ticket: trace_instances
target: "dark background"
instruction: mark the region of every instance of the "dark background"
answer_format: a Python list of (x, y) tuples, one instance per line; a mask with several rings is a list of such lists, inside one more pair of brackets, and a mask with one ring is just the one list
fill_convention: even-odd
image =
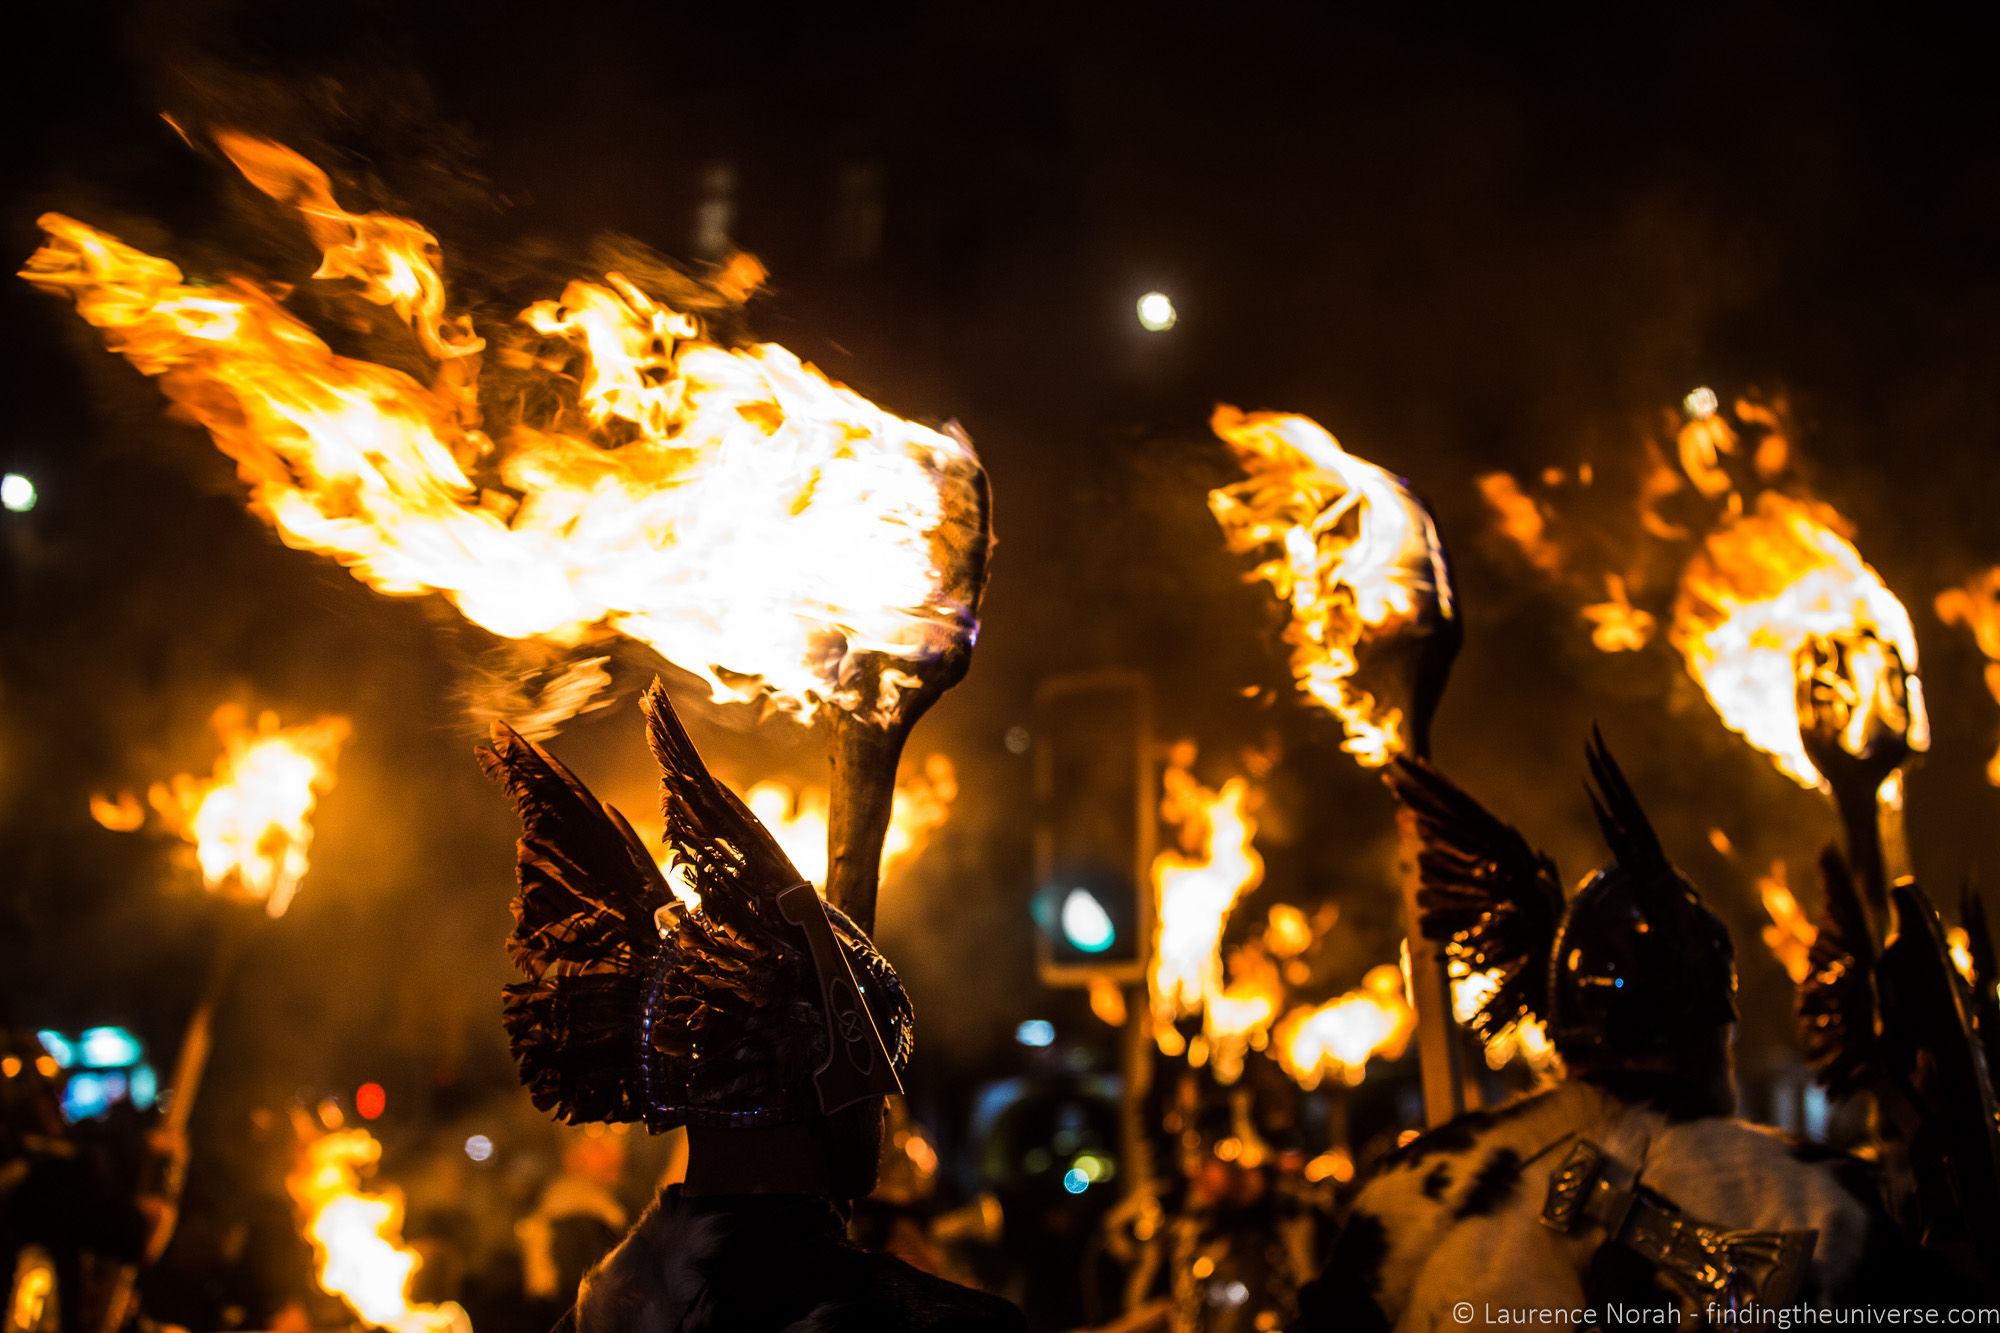
[[(879, 936), (919, 1003), (918, 1091), (948, 1137), (973, 1081), (1020, 1067), (1014, 1023), (1051, 1016), (1066, 1040), (1103, 1043), (1077, 996), (1037, 988), (1030, 942), (1029, 762), (1002, 744), (1047, 674), (1117, 664), (1154, 673), (1164, 734), (1199, 739), (1211, 782), (1274, 733), (1285, 748), (1263, 810), (1270, 900), (1343, 902), (1352, 975), (1395, 955), (1391, 804), (1288, 688), (1276, 610), (1222, 549), (1203, 497), (1233, 474), (1205, 419), (1216, 402), (1304, 412), (1429, 495), (1458, 557), (1469, 639), (1435, 729), (1439, 761), (1579, 877), (1602, 856), (1580, 789), (1582, 739), (1600, 721), (1680, 862), (1735, 927), (1746, 995), (1745, 1067), (1788, 1063), (1790, 985), (1758, 944), (1754, 875), (1784, 856), (1797, 890), (1833, 815), (1721, 727), (1664, 643), (1613, 658), (1592, 650), (1575, 601), (1495, 543), (1472, 479), (1489, 470), (1626, 466), (1693, 385), (1786, 395), (1812, 488), (1856, 523), (1859, 546), (1914, 615), (1937, 743), (1909, 785), (1916, 867), (1941, 898), (2000, 867), (1987, 837), (1997, 800), (1980, 772), (2000, 724), (1970, 638), (1937, 622), (1932, 597), (2000, 557), (1989, 476), (2000, 409), (2000, 132), (1988, 35), (1919, 9), (1651, 6), (1610, 14), (1512, 8), (1398, 19), (1339, 5), (631, 6), (564, 4), (45, 5), (9, 19), (0, 250), (24, 260), (43, 209), (67, 211), (201, 274), (236, 267), (297, 278), (303, 252), (216, 159), (189, 150), (156, 113), (271, 134), (327, 165), (345, 204), (408, 212), (439, 234), (460, 296), (491, 320), (549, 294), (607, 231), (695, 261), (703, 200), (729, 199), (728, 235), (773, 270), (750, 325), (906, 417), (964, 422), (992, 473), (1000, 545), (973, 674), (918, 729), (911, 753), (948, 752), (963, 785), (950, 825), (884, 897)], [(58, 300), (0, 283), (1, 467), (35, 479), (40, 506), (0, 517), (0, 999), (28, 1026), (129, 1022), (167, 1057), (202, 976), (217, 913), (173, 847), (93, 825), (87, 795), (211, 765), (207, 714), (224, 699), (355, 720), (298, 905), (259, 936), (232, 994), (197, 1132), (224, 1141), (248, 1106), (384, 1080), (396, 1113), (452, 1126), (521, 1115), (498, 1022), (513, 821), (471, 763), (467, 699), (503, 652), (439, 601), (380, 598), (324, 558), (283, 549), (245, 508), (228, 463)], [(628, 811), (651, 812), (650, 774), (631, 697), (657, 664), (628, 648), (616, 662), (622, 703), (570, 726), (555, 747)], [(821, 737), (677, 690), (725, 777), (819, 776)], [(1172, 293), (1182, 322), (1163, 336), (1139, 330), (1132, 302), (1151, 287)], [(1716, 826), (1743, 852), (1727, 861), (1707, 841)]]

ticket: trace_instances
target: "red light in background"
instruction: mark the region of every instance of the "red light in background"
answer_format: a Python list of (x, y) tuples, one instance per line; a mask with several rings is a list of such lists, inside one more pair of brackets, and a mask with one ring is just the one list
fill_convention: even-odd
[(363, 1119), (374, 1120), (382, 1114), (386, 1105), (386, 1092), (379, 1083), (369, 1082), (360, 1086), (356, 1092), (354, 1102), (356, 1111)]

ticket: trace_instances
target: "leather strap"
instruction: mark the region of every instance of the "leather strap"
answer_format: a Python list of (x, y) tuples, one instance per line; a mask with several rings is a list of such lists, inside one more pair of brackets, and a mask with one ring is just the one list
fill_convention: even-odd
[(1635, 1172), (1591, 1142), (1581, 1139), (1551, 1178), (1540, 1221), (1553, 1230), (1572, 1234), (1590, 1226), (1649, 1261), (1682, 1291), (1704, 1304), (1714, 1302), (1734, 1311), (1753, 1305), (1776, 1308), (1791, 1305), (1797, 1298), (1817, 1243), (1817, 1230), (1785, 1231), (1733, 1230), (1691, 1219), (1669, 1202), (1638, 1186)]

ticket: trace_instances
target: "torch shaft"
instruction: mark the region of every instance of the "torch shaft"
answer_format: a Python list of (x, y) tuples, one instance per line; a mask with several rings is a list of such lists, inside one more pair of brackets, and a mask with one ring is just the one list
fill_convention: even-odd
[(1422, 842), (1415, 812), (1407, 806), (1398, 806), (1399, 866), (1410, 959), (1411, 1002), (1414, 1010), (1427, 1124), (1434, 1127), (1453, 1119), (1466, 1108), (1462, 1046), (1457, 1037), (1446, 958), (1440, 945), (1422, 935), (1418, 893), (1421, 887), (1420, 855)]
[(832, 710), (831, 789), (829, 802), (827, 899), (873, 936), (882, 853), (893, 809), (896, 773), (909, 727), (892, 723), (886, 728), (838, 709)]
[[(1882, 835), (1882, 808), (1876, 790), (1857, 784), (1842, 784), (1835, 788), (1835, 801), (1844, 829), (1848, 860), (1872, 921), (1878, 947), (1884, 942), (1890, 927), (1889, 917), (1887, 848)], [(1907, 853), (1899, 847), (1900, 858), (1907, 864)], [(1896, 831), (1900, 836), (1900, 822), (1898, 818)]]
[[(178, 1206), (185, 1186), (188, 1162), (186, 1139), (193, 1108), (212, 1050), (214, 1012), (233, 974), (246, 935), (234, 912), (224, 915), (203, 988), (185, 1028), (169, 1086), (170, 1096), (161, 1124), (161, 1136), (169, 1147), (159, 1194), (165, 1206), (158, 1214), (144, 1253), (144, 1263), (157, 1262), (171, 1240), (178, 1218)], [(124, 1263), (112, 1275), (97, 1333), (118, 1333), (130, 1314), (139, 1264)]]

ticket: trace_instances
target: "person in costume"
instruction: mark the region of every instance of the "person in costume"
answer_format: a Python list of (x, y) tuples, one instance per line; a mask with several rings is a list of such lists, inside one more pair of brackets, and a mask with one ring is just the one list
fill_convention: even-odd
[(565, 1324), (579, 1333), (755, 1333), (799, 1326), (829, 1330), (1020, 1330), (1025, 1324), (1011, 1304), (853, 1245), (845, 1235), (849, 1207), (876, 1185), (887, 1095), (897, 1093), (913, 1042), (913, 1012), (896, 973), (859, 927), (818, 895), (744, 803), (708, 772), (657, 681), (643, 699), (653, 752), (661, 768), (668, 869), (663, 872), (625, 820), (547, 752), (500, 724), (481, 763), (513, 797), (523, 825), (510, 952), (526, 979), (507, 988), (504, 1018), (521, 1075), (536, 1105), (571, 1123), (643, 1123), (654, 1133), (685, 1124), (690, 1152), (685, 1183), (663, 1190), (622, 1243), (587, 1275)]
[(1588, 748), (1593, 807), (1613, 857), (1566, 902), (1555, 865), (1425, 762), (1400, 759), (1388, 779), (1422, 829), (1423, 930), (1473, 970), (1497, 972), (1499, 983), (1471, 1025), (1485, 1038), (1526, 1017), (1544, 1022), (1567, 1071), (1561, 1083), (1495, 1110), (1469, 1112), (1416, 1138), (1384, 1160), (1356, 1197), (1320, 1277), (1301, 1293), (1299, 1329), (1482, 1327), (1524, 1310), (1649, 1309), (1682, 1326), (1756, 1317), (1755, 1307), (1953, 1301), (1961, 1293), (1887, 1216), (1867, 1164), (1733, 1118), (1736, 972), (1729, 932), (1666, 856), (1647, 818), (1599, 735)]

